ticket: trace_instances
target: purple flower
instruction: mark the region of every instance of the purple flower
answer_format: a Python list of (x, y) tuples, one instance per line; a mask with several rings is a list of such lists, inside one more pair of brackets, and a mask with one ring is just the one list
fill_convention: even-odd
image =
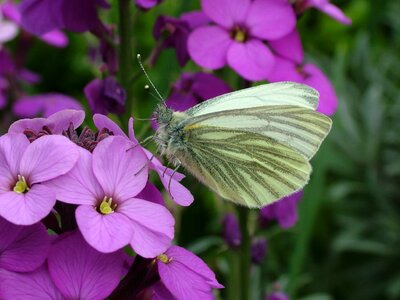
[(237, 247), (240, 245), (241, 241), (241, 234), (238, 222), (236, 218), (232, 213), (227, 213), (229, 214), (226, 214), (223, 220), (223, 235), (226, 242), (230, 247)]
[(296, 30), (283, 38), (270, 43), (270, 45), (277, 55), (275, 59), (275, 65), (271, 73), (267, 77), (268, 80), (272, 82), (287, 81), (293, 81), (306, 84), (318, 90), (320, 94), (320, 100), (318, 108), (318, 111), (327, 115), (331, 115), (335, 113), (338, 103), (337, 97), (334, 89), (328, 78), (323, 73), (320, 69), (313, 64), (307, 63), (304, 62), (304, 54), (297, 30)]
[(288, 296), (282, 292), (274, 292), (270, 294), (266, 297), (266, 300), (290, 300)]
[(43, 299), (57, 299), (61, 300), (72, 299), (99, 300), (107, 298), (118, 284), (125, 271), (124, 265), (125, 257), (123, 251), (120, 251), (109, 254), (100, 253), (88, 245), (78, 232), (63, 234), (55, 242), (51, 248), (48, 259), (48, 263), (43, 264), (41, 267), (30, 273), (16, 273), (0, 270), (0, 292), (3, 299), (7, 300), (22, 299), (26, 300)]
[(87, 244), (78, 231), (73, 233), (62, 236), (55, 242), (51, 248), (48, 259), (48, 266), (49, 272), (55, 284), (64, 296), (69, 299), (105, 299), (115, 288), (126, 271), (124, 267), (125, 260), (125, 256), (122, 250), (110, 254), (100, 253)]
[(18, 26), (17, 26), (12, 22), (3, 19), (3, 15), (1, 9), (0, 12), (0, 49), (4, 43), (9, 41), (13, 39), (17, 36), (18, 32)]
[(84, 92), (87, 99), (90, 107), (93, 113), (97, 113), (106, 114), (110, 112), (113, 113), (120, 114), (124, 112), (124, 107), (126, 99), (126, 93), (123, 87), (117, 82), (115, 78), (111, 77), (107, 77), (103, 80), (95, 79), (85, 86)]
[(226, 93), (231, 92), (231, 88), (222, 80), (212, 74), (200, 72), (195, 73), (183, 73), (178, 81), (173, 85), (171, 94), (166, 101), (167, 106), (178, 111), (183, 111), (199, 103), (209, 99)]
[(67, 300), (56, 287), (53, 282), (48, 271), (46, 264), (44, 264), (30, 273), (22, 273), (12, 272), (0, 269), (0, 294), (2, 299), (7, 300), (14, 300), (18, 299), (31, 300), (54, 300), (52, 299), (61, 300)]
[(19, 226), (9, 222), (0, 217), (0, 269), (5, 269), (9, 271), (22, 272), (27, 272), (32, 271), (42, 265), (46, 259), (50, 246), (50, 239), (43, 224), (39, 223), (29, 226)]
[(289, 196), (285, 197), (278, 201), (265, 207), (260, 210), (260, 217), (261, 225), (265, 226), (268, 221), (273, 220), (277, 220), (280, 226), (285, 229), (289, 228), (295, 225), (297, 221), (298, 217), (297, 212), (297, 205), (303, 195), (303, 191), (299, 191)]
[(289, 1), (283, 0), (239, 0), (235, 1), (227, 0), (202, 0), (202, 8), (205, 13), (216, 25), (203, 26), (196, 29), (190, 36), (188, 42), (189, 53), (193, 60), (202, 67), (210, 69), (219, 69), (227, 64), (246, 80), (263, 80), (270, 72), (274, 64), (274, 56), (270, 50), (263, 42), (281, 38), (292, 31), (295, 26), (296, 18)]
[(30, 139), (31, 137), (34, 139), (38, 136), (52, 134), (61, 134), (69, 128), (72, 123), (74, 129), (78, 128), (82, 123), (85, 117), (84, 111), (80, 110), (62, 110), (51, 115), (47, 118), (20, 119), (12, 124), (11, 125), (8, 131), (10, 133), (25, 133)]
[(103, 252), (112, 252), (130, 244), (136, 253), (144, 257), (151, 258), (163, 252), (169, 246), (174, 234), (174, 219), (165, 207), (136, 197), (146, 185), (148, 174), (147, 164), (148, 160), (141, 147), (132, 147), (134, 144), (124, 137), (116, 136), (110, 136), (99, 143), (92, 154), (81, 147), (80, 159), (71, 172), (54, 180), (51, 185), (56, 191), (57, 199), (64, 202), (79, 205), (76, 211), (76, 220), (79, 228), (87, 242), (97, 250)]
[(0, 207), (0, 216), (17, 225), (30, 225), (36, 223), (49, 214), (56, 201), (56, 191), (45, 184), (50, 180), (66, 173), (73, 168), (79, 157), (79, 152), (77, 146), (63, 136), (44, 136), (30, 143), (25, 135), (8, 133), (0, 137), (0, 201), (2, 204)]
[[(161, 182), (173, 200), (178, 204), (184, 206), (189, 206), (194, 200), (193, 196), (188, 189), (186, 189), (183, 185), (179, 183), (185, 176), (179, 172), (175, 172), (171, 169), (164, 166), (162, 164), (153, 154), (144, 148), (138, 146), (144, 151), (150, 161), (149, 168), (157, 172), (161, 181)], [(95, 124), (98, 129), (101, 130), (105, 128), (113, 132), (114, 136), (115, 135), (126, 137), (125, 133), (111, 120), (104, 115), (96, 114), (93, 118)], [(139, 144), (135, 137), (133, 129), (133, 118), (130, 118), (128, 127), (129, 129), (129, 139), (135, 144)]]
[[(181, 300), (191, 299), (198, 300), (214, 299), (212, 295), (212, 288), (224, 288), (221, 284), (218, 283), (212, 270), (197, 256), (185, 249), (178, 246), (172, 246), (163, 254), (159, 255), (157, 261), (158, 271), (163, 285), (176, 299)], [(156, 294), (165, 294), (165, 293), (156, 288)]]
[(175, 48), (178, 61), (181, 66), (184, 66), (190, 58), (187, 46), (187, 42), (190, 32), (199, 26), (206, 25), (210, 21), (204, 13), (200, 11), (196, 11), (184, 14), (179, 18), (175, 18), (168, 16), (159, 16), (154, 26), (153, 33), (154, 38), (159, 42), (159, 44), (152, 56), (152, 64), (154, 64), (161, 51), (166, 48)]
[(161, 3), (163, 1), (161, 0), (135, 0), (135, 5), (139, 8), (143, 9), (144, 10), (148, 10)]
[(351, 19), (346, 16), (338, 7), (332, 4), (331, 4), (329, 0), (296, 0), (294, 4), (296, 12), (298, 15), (302, 14), (305, 10), (310, 8), (313, 7), (323, 12), (337, 21), (346, 25), (350, 25), (352, 23)]
[(262, 262), (265, 258), (267, 251), (267, 240), (264, 238), (260, 238), (262, 237), (258, 238), (257, 238), (252, 241), (251, 250), (251, 259), (254, 264), (261, 264)]
[[(56, 47), (63, 47), (67, 46), (68, 42), (68, 37), (61, 31), (56, 29), (46, 33), (38, 35), (37, 34), (38, 38), (42, 40), (47, 43)], [(21, 13), (16, 5), (11, 1), (9, 1), (3, 4), (2, 4), (0, 8), (6, 18), (13, 22), (17, 26), (21, 27)]]
[(22, 25), (27, 31), (37, 35), (42, 35), (56, 29), (65, 29), (76, 32), (82, 32), (90, 30), (95, 30), (101, 23), (97, 14), (97, 7), (108, 8), (109, 6), (105, 0), (44, 0), (24, 0), (21, 4), (20, 9), (22, 16)]
[(30, 96), (26, 96), (19, 99), (13, 106), (13, 110), (14, 114), (20, 117), (34, 117), (39, 115), (47, 117), (59, 111), (66, 109), (83, 110), (83, 108), (77, 100), (71, 97), (62, 94), (52, 93), (50, 94), (45, 94)]

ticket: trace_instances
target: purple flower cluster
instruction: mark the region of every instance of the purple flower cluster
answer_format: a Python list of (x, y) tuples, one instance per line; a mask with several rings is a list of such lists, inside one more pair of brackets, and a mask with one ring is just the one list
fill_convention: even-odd
[(187, 13), (177, 19), (166, 16), (159, 17), (154, 28), (154, 37), (159, 43), (152, 55), (152, 63), (157, 58), (161, 49), (171, 47), (176, 49), (177, 57), (180, 65), (184, 66), (190, 58), (200, 66), (206, 69), (213, 70), (228, 66), (246, 80), (251, 81), (267, 80), (271, 82), (286, 81), (293, 81), (307, 84), (317, 89), (321, 95), (320, 104), (318, 111), (328, 115), (334, 114), (337, 107), (337, 99), (334, 89), (329, 80), (318, 67), (305, 61), (301, 41), (296, 28), (297, 17), (310, 7), (315, 7), (331, 16), (344, 24), (352, 23), (339, 9), (327, 0), (321, 1), (297, 1), (293, 4), (285, 0), (240, 0), (236, 1), (222, 0), (201, 0), (202, 11)]
[[(135, 138), (131, 118), (129, 137), (112, 121), (103, 115), (97, 114), (92, 118), (99, 131), (94, 132), (87, 128), (79, 130), (84, 118), (84, 111), (64, 110), (51, 115), (47, 118), (21, 119), (10, 126), (8, 133), (0, 137), (0, 222), (2, 234), (0, 240), (0, 298), (5, 299), (17, 299), (23, 295), (31, 295), (27, 299), (38, 299), (43, 295), (50, 295), (55, 299), (103, 299), (112, 293), (119, 286), (121, 278), (134, 266), (122, 249), (128, 245), (137, 255), (135, 260), (146, 258), (152, 286), (141, 287), (156, 294), (168, 293), (176, 299), (204, 299), (212, 297), (212, 288), (221, 288), (213, 273), (200, 258), (180, 247), (171, 245), (174, 234), (174, 218), (166, 207), (159, 191), (148, 180), (150, 170), (156, 171), (171, 197), (178, 204), (188, 206), (194, 201), (191, 193), (179, 182), (184, 176), (165, 167), (148, 151), (140, 146)], [(58, 234), (48, 236), (45, 225)], [(48, 221), (57, 216), (59, 220), (54, 224)], [(176, 277), (188, 283), (185, 287)], [(27, 293), (33, 286), (35, 291)], [(156, 261), (158, 268), (152, 267)]]

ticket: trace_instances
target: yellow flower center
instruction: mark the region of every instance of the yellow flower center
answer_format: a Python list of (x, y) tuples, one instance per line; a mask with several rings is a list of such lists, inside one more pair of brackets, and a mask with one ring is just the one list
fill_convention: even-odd
[(15, 185), (13, 189), (14, 192), (21, 194), (27, 192), (29, 189), (29, 187), (24, 176), (20, 175), (18, 175), (18, 180)]
[(248, 36), (247, 31), (244, 29), (238, 26), (237, 26), (232, 30), (231, 34), (232, 38), (237, 41), (241, 43), (245, 42), (247, 40)]
[(169, 258), (166, 254), (162, 254), (158, 256), (157, 259), (158, 259), (162, 262), (166, 264), (170, 263), (172, 259), (173, 258)]
[(113, 199), (110, 197), (105, 196), (100, 204), (99, 209), (100, 213), (101, 213), (104, 215), (110, 214), (114, 212), (117, 206), (117, 204), (116, 203), (112, 203)]

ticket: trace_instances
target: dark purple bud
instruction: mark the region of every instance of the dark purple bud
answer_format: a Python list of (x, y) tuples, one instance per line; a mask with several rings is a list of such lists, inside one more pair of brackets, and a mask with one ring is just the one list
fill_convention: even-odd
[(52, 0), (43, 0), (39, 1), (35, 0), (25, 0), (21, 2), (20, 10), (22, 17), (22, 25), (25, 30), (36, 35), (41, 35), (49, 32), (55, 29), (65, 29), (77, 32), (82, 32), (94, 29), (100, 21), (97, 12), (97, 7), (108, 8), (109, 6), (107, 2), (103, 0), (60, 0), (56, 1)]
[(266, 297), (266, 300), (290, 300), (288, 296), (282, 292), (274, 292), (270, 294)]
[(190, 58), (187, 48), (187, 40), (190, 33), (190, 26), (188, 22), (175, 18), (167, 16), (159, 16), (156, 22), (153, 30), (153, 34), (154, 38), (158, 41), (158, 46), (154, 51), (156, 52), (152, 54), (152, 64), (154, 64), (158, 56), (163, 49), (168, 48), (175, 48), (178, 61), (181, 66), (184, 66)]
[(282, 228), (287, 229), (295, 225), (298, 219), (297, 208), (298, 203), (303, 195), (303, 191), (299, 191), (289, 196), (285, 197), (278, 201), (265, 207), (260, 210), (260, 223), (261, 227), (266, 227), (268, 223), (272, 220), (276, 220)]
[(252, 241), (251, 252), (251, 258), (253, 263), (256, 264), (261, 264), (264, 259), (266, 255), (267, 251), (267, 240), (264, 238), (260, 238), (257, 238)]
[(241, 235), (239, 225), (235, 215), (228, 213), (230, 214), (226, 214), (223, 220), (223, 236), (227, 244), (231, 247), (237, 247), (240, 245), (241, 241)]
[(195, 73), (183, 73), (178, 81), (173, 85), (171, 94), (167, 101), (167, 105), (175, 110), (182, 111), (188, 109), (196, 104), (217, 96), (230, 92), (231, 89), (224, 81), (212, 74), (201, 72)]
[(135, 5), (139, 8), (143, 10), (148, 10), (161, 3), (163, 1), (161, 0), (135, 0)]
[(113, 113), (120, 114), (124, 112), (124, 106), (126, 99), (126, 93), (123, 87), (117, 82), (115, 78), (111, 77), (108, 77), (103, 80), (97, 79), (92, 81), (85, 87), (84, 91), (85, 95), (88, 100), (89, 105), (93, 113), (106, 114), (110, 112)]

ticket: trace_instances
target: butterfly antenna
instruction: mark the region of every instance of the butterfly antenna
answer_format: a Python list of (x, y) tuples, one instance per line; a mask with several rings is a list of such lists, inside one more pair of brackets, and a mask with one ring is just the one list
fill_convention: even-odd
[[(153, 83), (149, 76), (144, 67), (141, 59), (141, 55), (139, 54), (137, 54), (137, 59), (140, 66), (140, 67), (145, 75), (150, 84), (155, 91), (158, 97), (158, 99), (164, 102), (164, 99), (159, 92)], [(145, 90), (147, 85), (147, 90), (149, 90), (149, 86), (147, 84), (145, 87)]]
[[(149, 85), (145, 85), (144, 88), (145, 91), (153, 97), (156, 101), (160, 101), (160, 100), (159, 96), (158, 96), (152, 92)], [(162, 102), (164, 102), (163, 98), (162, 100), (161, 98)]]

